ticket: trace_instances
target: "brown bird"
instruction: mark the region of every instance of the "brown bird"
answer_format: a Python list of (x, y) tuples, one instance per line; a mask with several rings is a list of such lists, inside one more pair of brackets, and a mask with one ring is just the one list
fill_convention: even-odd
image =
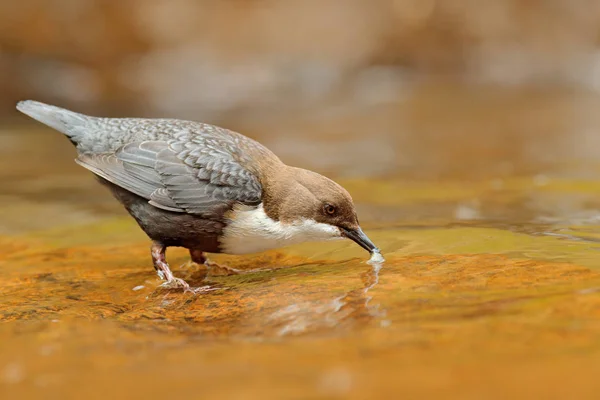
[(184, 280), (174, 277), (165, 258), (166, 247), (177, 246), (189, 249), (192, 261), (206, 264), (205, 253), (248, 254), (302, 242), (349, 238), (380, 259), (379, 250), (361, 230), (353, 202), (348, 192), (334, 181), (314, 172), (286, 165), (274, 154), (261, 144), (238, 133), (204, 123), (170, 119), (104, 118), (93, 117), (34, 101), (21, 101), (17, 106), (18, 110), (66, 135), (77, 148), (77, 163), (94, 173), (113, 193), (152, 241), (151, 252), (154, 267), (165, 286), (192, 290)]

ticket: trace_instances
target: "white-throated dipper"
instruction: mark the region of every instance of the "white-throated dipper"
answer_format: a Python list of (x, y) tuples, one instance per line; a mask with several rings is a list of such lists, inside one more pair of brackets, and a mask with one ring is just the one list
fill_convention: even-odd
[(189, 289), (187, 282), (173, 276), (165, 257), (166, 247), (176, 246), (188, 248), (193, 262), (206, 263), (205, 253), (248, 254), (302, 242), (349, 238), (371, 253), (374, 259), (382, 260), (378, 249), (360, 228), (352, 199), (347, 191), (335, 182), (314, 172), (285, 165), (275, 154), (257, 142), (233, 131), (198, 122), (170, 119), (109, 118), (93, 117), (34, 101), (21, 101), (17, 106), (18, 110), (66, 135), (77, 148), (77, 163), (96, 174), (101, 183), (107, 186), (152, 240), (151, 253), (154, 266), (165, 286)]

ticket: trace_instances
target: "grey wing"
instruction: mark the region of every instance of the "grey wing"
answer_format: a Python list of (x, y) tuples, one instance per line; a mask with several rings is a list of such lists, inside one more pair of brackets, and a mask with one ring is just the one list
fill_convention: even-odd
[(150, 204), (169, 211), (190, 213), (206, 217), (218, 216), (236, 203), (255, 205), (260, 203), (262, 196), (262, 188), (257, 177), (241, 165), (229, 152), (209, 146), (189, 142), (184, 144), (174, 141), (146, 141), (124, 145), (114, 153), (80, 155), (76, 161), (81, 165), (110, 182), (148, 200)]

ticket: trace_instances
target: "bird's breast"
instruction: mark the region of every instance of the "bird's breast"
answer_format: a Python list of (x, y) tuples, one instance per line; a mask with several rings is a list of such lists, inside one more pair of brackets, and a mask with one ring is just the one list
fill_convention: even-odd
[(338, 227), (306, 219), (299, 220), (292, 223), (283, 223), (272, 219), (265, 212), (262, 203), (256, 207), (236, 206), (226, 217), (227, 224), (220, 238), (220, 248), (223, 253), (232, 254), (243, 254), (254, 253), (304, 242), (340, 239), (341, 235)]

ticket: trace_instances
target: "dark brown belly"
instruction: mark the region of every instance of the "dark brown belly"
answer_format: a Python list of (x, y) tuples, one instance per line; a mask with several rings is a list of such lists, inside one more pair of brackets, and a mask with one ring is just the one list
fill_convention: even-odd
[(220, 252), (218, 239), (226, 225), (222, 222), (203, 218), (189, 214), (167, 211), (150, 205), (147, 200), (130, 192), (99, 177), (100, 182), (109, 188), (117, 200), (122, 203), (129, 213), (137, 222), (144, 232), (153, 240), (159, 241), (168, 246), (175, 246), (215, 253)]

